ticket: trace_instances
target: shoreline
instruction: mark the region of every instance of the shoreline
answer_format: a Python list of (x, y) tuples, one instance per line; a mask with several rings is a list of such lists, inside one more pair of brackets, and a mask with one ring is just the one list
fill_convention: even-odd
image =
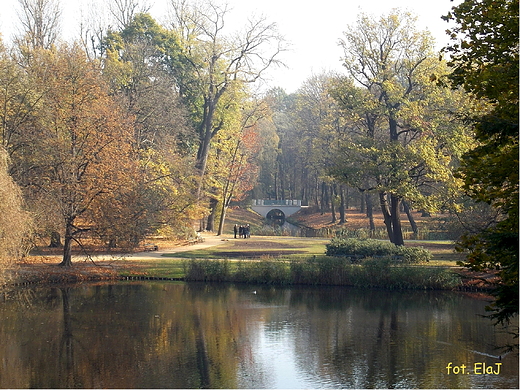
[[(26, 286), (45, 285), (93, 283), (98, 282), (135, 281), (165, 281), (202, 282), (206, 280), (187, 280), (186, 275), (179, 277), (171, 277), (151, 274), (147, 269), (133, 266), (129, 263), (125, 264), (125, 260), (116, 260), (109, 262), (103, 261), (98, 263), (76, 262), (72, 268), (64, 268), (55, 263), (44, 263), (20, 264), (17, 268), (8, 270), (8, 278), (3, 288), (17, 288)], [(496, 274), (470, 271), (460, 267), (451, 267), (453, 272), (461, 277), (461, 285), (455, 288), (443, 289), (437, 289), (441, 291), (453, 291), (491, 293), (496, 289), (498, 278)], [(289, 286), (293, 285), (334, 286), (354, 287), (371, 289), (376, 288), (386, 288), (381, 287), (338, 284), (316, 283), (279, 283), (274, 281), (264, 284)], [(236, 283), (236, 281), (206, 281), (210, 283)], [(249, 282), (237, 281), (242, 284)], [(410, 288), (401, 288), (405, 290)]]

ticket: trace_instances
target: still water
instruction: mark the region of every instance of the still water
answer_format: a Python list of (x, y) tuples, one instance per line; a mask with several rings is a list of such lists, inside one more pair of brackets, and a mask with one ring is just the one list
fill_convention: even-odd
[(482, 317), (486, 301), (470, 294), (438, 292), (396, 292), (342, 288), (285, 288), (155, 282), (122, 283), (27, 289), (5, 298), (0, 304), (0, 387), (7, 388), (398, 388), (519, 388), (518, 355), (505, 355), (494, 347), (512, 342), (512, 338)]

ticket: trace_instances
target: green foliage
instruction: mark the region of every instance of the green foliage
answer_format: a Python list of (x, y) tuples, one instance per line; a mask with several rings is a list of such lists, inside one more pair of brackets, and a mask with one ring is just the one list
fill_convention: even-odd
[(350, 238), (333, 238), (330, 243), (326, 245), (326, 255), (331, 256), (341, 256), (350, 258), (355, 261), (362, 259), (376, 257), (382, 257), (405, 263), (416, 263), (427, 262), (432, 259), (432, 254), (427, 250), (423, 248), (413, 248), (401, 246), (397, 246), (391, 243), (372, 239), (361, 240)]
[(440, 85), (436, 80), (449, 71), (445, 64), (433, 55), (433, 44), (428, 33), (415, 31), (415, 19), (410, 14), (393, 10), (390, 14), (383, 16), (377, 20), (362, 14), (355, 25), (347, 30), (341, 43), (345, 53), (345, 66), (349, 73), (348, 78), (340, 79), (331, 87), (331, 94), (341, 108), (341, 114), (346, 120), (346, 130), (335, 148), (335, 153), (327, 171), (338, 180), (366, 192), (378, 193), (390, 241), (398, 245), (403, 245), (401, 225), (399, 215), (399, 205), (403, 199), (415, 207), (433, 212), (438, 210), (460, 189), (461, 181), (454, 178), (453, 169), (458, 163), (458, 159), (471, 143), (468, 127), (462, 123), (450, 120), (459, 112), (466, 112), (468, 97)]
[(519, 230), (518, 207), (519, 195), (518, 102), (519, 91), (518, 12), (518, 0), (484, 0), (477, 2), (466, 0), (454, 8), (444, 19), (456, 21), (456, 26), (449, 31), (453, 42), (444, 50), (450, 54), (450, 65), (453, 69), (450, 79), (455, 86), (463, 86), (465, 90), (491, 103), (491, 109), (474, 115), (470, 119), (473, 124), (478, 145), (464, 156), (459, 174), (464, 181), (464, 188), (473, 199), (490, 204), (501, 214), (496, 223), (485, 227), (478, 232), (464, 235), (459, 242), (459, 251), (468, 251), (468, 258), (462, 265), (475, 270), (499, 269), (503, 284), (496, 292), (497, 299), (490, 309), (495, 312), (492, 316), (500, 323), (507, 322), (518, 314), (518, 270)]

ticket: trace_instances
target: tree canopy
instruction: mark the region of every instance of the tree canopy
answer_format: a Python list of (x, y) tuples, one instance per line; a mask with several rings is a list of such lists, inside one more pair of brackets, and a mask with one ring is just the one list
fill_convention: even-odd
[(469, 251), (468, 261), (463, 264), (477, 270), (500, 268), (503, 284), (498, 290), (494, 316), (501, 323), (518, 314), (518, 254), (519, 246), (518, 227), (519, 175), (518, 122), (519, 118), (518, 103), (519, 84), (518, 21), (518, 0), (484, 0), (479, 2), (465, 1), (453, 9), (444, 19), (455, 21), (456, 25), (450, 32), (453, 42), (444, 49), (450, 56), (449, 65), (454, 69), (449, 77), (454, 86), (461, 86), (470, 93), (491, 103), (490, 110), (476, 112), (468, 118), (474, 127), (477, 145), (464, 156), (459, 174), (469, 195), (476, 200), (490, 204), (500, 212), (500, 216), (493, 225), (477, 233), (464, 236), (460, 242), (460, 249)]
[(361, 13), (356, 24), (347, 30), (342, 44), (345, 54), (345, 66), (348, 72), (348, 77), (336, 83), (333, 93), (347, 119), (345, 135), (339, 145), (331, 172), (337, 178), (363, 191), (374, 192), (378, 195), (390, 241), (398, 245), (404, 245), (399, 207), (403, 201), (424, 209), (435, 209), (435, 198), (445, 198), (448, 186), (454, 183), (452, 169), (458, 157), (452, 143), (446, 141), (459, 139), (458, 148), (469, 139), (465, 126), (456, 126), (446, 121), (453, 111), (461, 110), (465, 105), (463, 96), (448, 91), (438, 86), (435, 80), (447, 72), (446, 67), (434, 56), (431, 37), (428, 33), (416, 31), (415, 20), (410, 14), (396, 10), (375, 20)]

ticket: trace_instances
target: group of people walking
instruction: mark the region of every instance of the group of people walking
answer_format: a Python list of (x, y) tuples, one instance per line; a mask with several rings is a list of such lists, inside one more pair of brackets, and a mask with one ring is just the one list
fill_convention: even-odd
[(250, 226), (249, 224), (245, 225), (240, 225), (235, 224), (234, 227), (234, 238), (236, 239), (238, 234), (238, 238), (250, 238)]

